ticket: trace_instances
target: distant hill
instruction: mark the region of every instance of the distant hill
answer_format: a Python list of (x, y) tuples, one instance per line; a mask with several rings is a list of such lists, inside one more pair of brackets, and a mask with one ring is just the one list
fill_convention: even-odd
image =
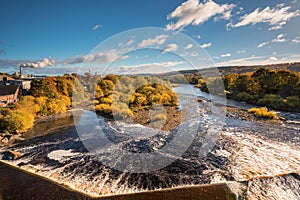
[(300, 62), (297, 62), (293, 63), (286, 63), (276, 64), (264, 65), (246, 66), (230, 66), (218, 67), (218, 68), (223, 75), (233, 73), (239, 74), (256, 71), (257, 69), (262, 68), (266, 68), (276, 70), (283, 69), (287, 69), (291, 71), (298, 72), (300, 72)]
[(278, 64), (264, 65), (244, 66), (228, 66), (212, 68), (207, 68), (196, 70), (193, 69), (189, 70), (174, 71), (161, 74), (159, 75), (162, 77), (175, 75), (180, 74), (188, 74), (199, 75), (204, 74), (209, 77), (213, 77), (218, 76), (219, 72), (223, 75), (236, 73), (234, 74), (241, 74), (251, 72), (253, 72), (260, 68), (266, 68), (276, 70), (283, 69), (287, 69), (291, 71), (298, 72), (300, 73), (300, 62), (296, 62), (294, 63), (286, 63)]

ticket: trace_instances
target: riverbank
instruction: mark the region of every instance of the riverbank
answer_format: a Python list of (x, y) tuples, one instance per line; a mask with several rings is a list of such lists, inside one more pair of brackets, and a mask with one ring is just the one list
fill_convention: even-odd
[[(65, 120), (71, 118), (73, 114), (73, 110), (69, 110), (64, 113), (40, 117), (35, 120), (34, 125), (34, 126), (24, 133), (12, 132), (13, 133), (9, 132), (0, 133), (0, 147), (8, 146), (6, 147), (8, 147), (19, 141), (23, 141), (24, 140), (32, 137), (32, 132), (37, 132), (37, 129), (41, 132), (40, 135), (43, 135), (55, 130), (56, 129), (62, 128), (65, 126), (69, 126), (69, 122), (69, 120)], [(55, 126), (49, 127), (51, 126), (43, 127), (43, 123), (45, 124), (53, 121)], [(67, 122), (68, 122), (68, 123), (64, 123)], [(37, 136), (39, 135), (34, 135)]]

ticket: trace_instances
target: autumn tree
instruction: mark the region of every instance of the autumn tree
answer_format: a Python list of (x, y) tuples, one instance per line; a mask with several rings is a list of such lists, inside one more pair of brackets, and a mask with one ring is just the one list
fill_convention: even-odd
[(6, 129), (9, 131), (13, 131), (24, 132), (30, 128), (33, 127), (34, 121), (34, 116), (30, 113), (23, 110), (13, 110), (7, 115), (3, 118), (4, 122), (6, 125)]

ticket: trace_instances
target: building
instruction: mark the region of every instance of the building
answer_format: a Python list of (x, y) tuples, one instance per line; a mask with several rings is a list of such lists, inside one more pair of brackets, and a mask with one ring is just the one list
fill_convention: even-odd
[(9, 76), (4, 74), (0, 74), (0, 83), (6, 83), (7, 81), (14, 80), (13, 78)]
[(0, 75), (0, 84), (3, 85), (19, 85), (21, 87), (23, 95), (24, 95), (28, 94), (31, 88), (31, 80), (34, 80), (32, 79), (15, 79), (7, 75)]
[(31, 86), (31, 81), (29, 80), (22, 80), (17, 79), (13, 80), (9, 80), (7, 83), (10, 85), (20, 85), (24, 93), (26, 91), (28, 92), (30, 90)]
[(20, 85), (0, 85), (0, 106), (5, 106), (11, 103), (16, 103), (19, 99), (21, 93), (21, 89)]

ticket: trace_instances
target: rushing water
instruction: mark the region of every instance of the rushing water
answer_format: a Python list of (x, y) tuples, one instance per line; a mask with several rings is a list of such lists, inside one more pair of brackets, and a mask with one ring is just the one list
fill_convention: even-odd
[[(58, 126), (62, 127), (51, 132), (52, 134), (36, 137), (19, 143), (13, 149), (24, 154), (21, 158), (11, 162), (20, 165), (24, 168), (87, 193), (96, 195), (124, 193), (188, 185), (206, 184), (223, 182), (234, 183), (240, 183), (231, 188), (238, 196), (250, 199), (300, 199), (300, 181), (299, 177), (300, 171), (300, 138), (299, 133), (300, 125), (296, 123), (288, 123), (274, 124), (245, 121), (220, 117), (218, 110), (209, 100), (198, 104), (198, 110), (208, 112), (204, 113), (191, 110), (187, 125), (184, 121), (182, 125), (171, 131), (158, 131), (148, 127), (120, 122), (105, 121), (102, 117), (95, 118), (95, 113), (88, 111), (78, 111), (74, 113), (76, 128), (69, 118), (64, 120), (70, 126), (61, 126), (61, 122), (51, 122), (40, 125), (48, 128)], [(185, 98), (195, 99), (198, 95), (213, 101), (216, 98), (185, 85), (180, 85), (175, 91), (181, 95), (180, 103), (182, 108), (187, 107), (191, 108)], [(132, 156), (159, 152), (160, 160), (156, 162), (146, 162), (152, 157), (138, 157), (142, 159), (134, 165), (130, 160), (131, 157), (123, 152), (130, 152)], [(178, 149), (179, 153), (172, 151), (159, 151), (170, 144), (181, 146), (189, 144), (186, 149)], [(241, 104), (233, 101), (227, 101), (217, 100), (219, 105), (228, 103), (232, 106), (240, 107)], [(134, 173), (135, 166), (141, 166), (145, 169), (153, 169), (140, 173)], [(163, 160), (172, 160), (165, 166), (154, 168)], [(190, 131), (193, 123), (197, 125), (197, 131), (193, 136)], [(182, 137), (175, 143), (170, 143), (180, 132)], [(36, 128), (37, 134), (40, 135), (41, 128)], [(217, 134), (211, 134), (212, 130), (217, 130)], [(203, 151), (206, 146), (209, 151)], [(126, 163), (125, 167), (119, 163)], [(144, 162), (148, 166), (143, 166)]]

